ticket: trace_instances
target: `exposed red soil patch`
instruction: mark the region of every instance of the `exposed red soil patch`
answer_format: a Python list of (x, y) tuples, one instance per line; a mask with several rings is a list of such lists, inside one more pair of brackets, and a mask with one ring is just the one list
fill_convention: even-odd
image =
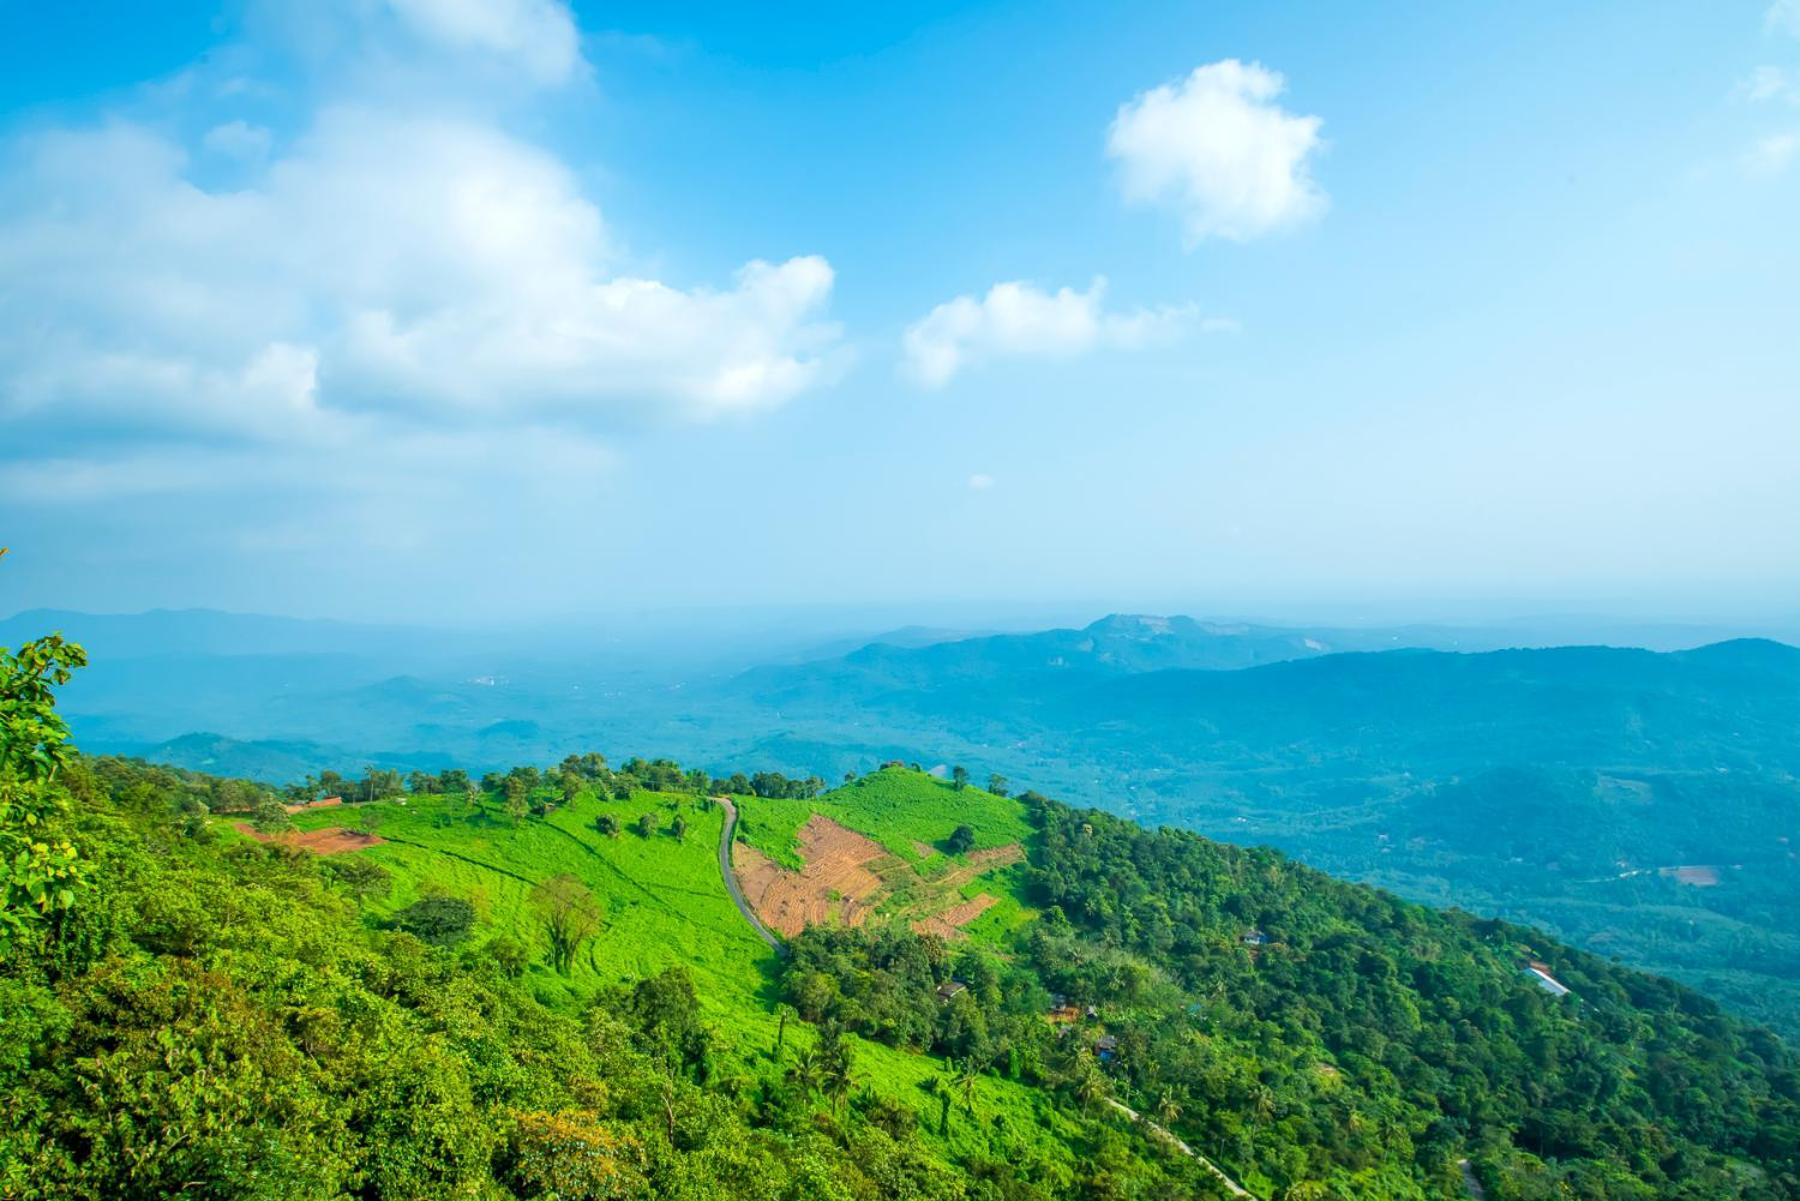
[(248, 822), (238, 822), (236, 829), (264, 843), (274, 843), (320, 855), (357, 851), (384, 842), (378, 836), (335, 827), (306, 831), (290, 831), (274, 834), (259, 832)]
[(962, 929), (999, 902), (988, 893), (981, 893), (944, 911), (913, 923), (913, 929), (920, 934), (930, 934), (947, 939), (956, 939), (965, 937)]
[(816, 814), (799, 831), (801, 856), (804, 866), (799, 872), (785, 870), (749, 846), (737, 846), (734, 869), (746, 898), (764, 924), (786, 936), (795, 936), (808, 925), (837, 920), (853, 926), (863, 923), (872, 907), (868, 903), (883, 890), (883, 881), (870, 866), (892, 857), (877, 842)]

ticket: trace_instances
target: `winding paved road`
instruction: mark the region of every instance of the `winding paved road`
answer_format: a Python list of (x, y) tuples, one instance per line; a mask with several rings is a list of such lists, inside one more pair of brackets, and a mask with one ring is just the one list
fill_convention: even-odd
[(725, 816), (718, 852), (719, 864), (724, 883), (731, 898), (745, 919), (765, 942), (779, 954), (786, 954), (786, 947), (779, 937), (765, 926), (744, 897), (731, 865), (731, 851), (738, 815), (735, 805), (729, 797), (719, 796), (712, 798), (724, 808)]

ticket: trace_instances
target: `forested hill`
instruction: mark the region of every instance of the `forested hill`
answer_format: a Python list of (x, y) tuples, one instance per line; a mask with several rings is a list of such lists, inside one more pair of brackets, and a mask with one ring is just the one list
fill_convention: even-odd
[[(1788, 1046), (1685, 988), (1573, 951), (1523, 928), (1430, 909), (1320, 875), (1267, 850), (1240, 849), (1007, 790), (890, 765), (833, 790), (766, 772), (717, 778), (663, 760), (612, 765), (595, 753), (488, 776), (375, 773), (340, 790), (372, 801), (287, 809), (262, 786), (73, 752), (53, 708), (55, 682), (80, 664), (80, 651), (48, 641), (0, 655), (0, 1163), (0, 1197), (22, 1198), (695, 1198), (1025, 1201), (1227, 1197), (1240, 1188), (1267, 1201), (1457, 1201), (1479, 1188), (1495, 1201), (1800, 1200), (1800, 1066)], [(740, 913), (720, 874), (720, 851), (772, 923), (795, 919), (779, 955)], [(318, 798), (316, 780), (290, 790), (290, 804)]]

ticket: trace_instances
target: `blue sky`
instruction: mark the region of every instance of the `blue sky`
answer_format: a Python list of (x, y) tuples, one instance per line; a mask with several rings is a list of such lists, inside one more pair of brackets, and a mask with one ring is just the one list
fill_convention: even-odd
[(728, 604), (1045, 607), (1405, 618), (1566, 610), (1745, 619), (1800, 611), (1800, 202), (1800, 5), (1032, 4), (876, 6), (564, 5), (557, 0), (261, 0), (250, 4), (0, 6), (0, 436), (0, 608), (210, 606), (328, 616), (483, 620)]

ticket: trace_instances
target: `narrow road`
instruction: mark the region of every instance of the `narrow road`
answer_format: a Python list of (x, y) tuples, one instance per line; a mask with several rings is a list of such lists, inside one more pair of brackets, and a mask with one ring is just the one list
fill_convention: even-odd
[(1197, 1160), (1201, 1165), (1222, 1182), (1228, 1191), (1234, 1196), (1254, 1199), (1254, 1195), (1248, 1192), (1212, 1161), (1194, 1150), (1182, 1140), (1164, 1127), (1142, 1116), (1136, 1111), (1115, 1099), (1107, 1098), (1107, 1104), (1133, 1121), (1142, 1124), (1154, 1133), (1167, 1140), (1183, 1153)]
[(786, 954), (786, 946), (757, 916), (743, 894), (731, 865), (731, 851), (738, 815), (734, 802), (726, 795), (712, 798), (724, 808), (725, 816), (718, 852), (719, 863), (723, 881), (732, 900), (744, 918), (767, 944), (779, 954)]

